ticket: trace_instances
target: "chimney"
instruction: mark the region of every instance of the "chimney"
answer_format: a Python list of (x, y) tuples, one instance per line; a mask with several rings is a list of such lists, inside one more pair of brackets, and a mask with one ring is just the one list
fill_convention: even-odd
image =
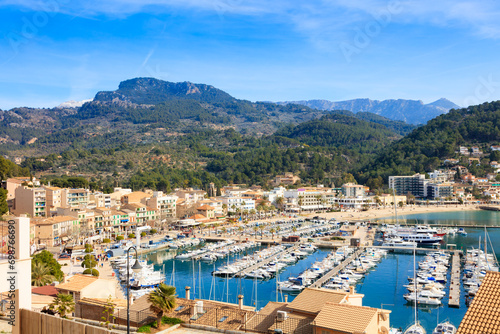
[(238, 301), (239, 309), (242, 309), (243, 307), (243, 297), (245, 296), (241, 295), (238, 295)]
[(355, 294), (354, 287), (355, 286), (349, 286), (349, 294), (351, 295)]
[(190, 288), (191, 287), (187, 286), (185, 288), (185, 297), (188, 301), (190, 298)]
[(284, 297), (284, 302), (287, 303), (288, 303), (288, 294), (285, 294)]

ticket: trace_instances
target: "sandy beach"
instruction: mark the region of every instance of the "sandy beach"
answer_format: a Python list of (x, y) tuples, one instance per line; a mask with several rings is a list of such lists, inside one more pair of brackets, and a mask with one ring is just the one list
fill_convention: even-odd
[[(325, 217), (329, 219), (334, 218), (339, 221), (346, 220), (370, 220), (379, 218), (390, 217), (395, 215), (394, 207), (385, 207), (387, 208), (371, 209), (366, 211), (354, 210), (350, 210), (341, 212), (325, 213), (318, 214), (314, 213), (306, 215), (307, 217), (318, 216)], [(467, 211), (475, 210), (479, 210), (478, 205), (444, 205), (438, 206), (434, 205), (426, 206), (416, 206), (408, 205), (401, 208), (397, 208), (397, 212), (398, 216), (413, 214), (437, 212)]]

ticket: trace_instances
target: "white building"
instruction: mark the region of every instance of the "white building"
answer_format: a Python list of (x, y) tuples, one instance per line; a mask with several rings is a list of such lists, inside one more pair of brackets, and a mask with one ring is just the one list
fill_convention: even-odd
[(309, 188), (303, 188), (287, 190), (284, 192), (284, 196), (287, 201), (292, 204), (298, 205), (302, 211), (306, 211), (323, 210), (331, 208), (328, 204), (328, 197), (331, 202), (331, 196), (326, 196), (335, 194), (330, 190), (332, 189), (319, 187), (320, 188), (311, 187)]
[(284, 194), (286, 190), (286, 188), (282, 187), (275, 187), (274, 189), (268, 192), (264, 192), (264, 196), (267, 196), (268, 200), (274, 205), (276, 206), (276, 202), (277, 198), (282, 197), (284, 198)]
[(257, 209), (256, 208), (255, 204), (255, 200), (247, 198), (236, 197), (232, 196), (228, 197), (224, 196), (225, 197), (219, 197), (220, 200), (227, 206), (227, 210), (232, 212), (236, 212), (239, 208), (241, 212), (242, 212), (246, 210), (248, 211)]
[(155, 209), (159, 209), (160, 219), (171, 218), (176, 218), (176, 204), (178, 197), (175, 195), (167, 195), (160, 191), (154, 191), (152, 197), (147, 200), (147, 205)]

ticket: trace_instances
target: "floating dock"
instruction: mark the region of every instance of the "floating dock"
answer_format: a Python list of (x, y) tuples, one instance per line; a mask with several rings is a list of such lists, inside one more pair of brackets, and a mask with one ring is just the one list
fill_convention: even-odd
[(301, 245), (297, 245), (288, 248), (276, 254), (272, 255), (264, 260), (257, 263), (251, 266), (246, 268), (239, 272), (234, 275), (234, 277), (242, 277), (246, 276), (246, 274), (269, 263), (274, 260), (278, 259), (289, 253), (296, 251), (300, 246)]
[(452, 262), (451, 277), (449, 291), (449, 301), (448, 306), (453, 307), (460, 308), (460, 291), (461, 277), (460, 273), (461, 269), (460, 258), (460, 251), (454, 251), (452, 257)]
[(328, 280), (335, 275), (341, 270), (343, 269), (362, 253), (364, 250), (363, 248), (359, 248), (359, 249), (337, 266), (335, 267), (315, 282), (309, 287), (314, 288), (319, 288), (325, 284)]

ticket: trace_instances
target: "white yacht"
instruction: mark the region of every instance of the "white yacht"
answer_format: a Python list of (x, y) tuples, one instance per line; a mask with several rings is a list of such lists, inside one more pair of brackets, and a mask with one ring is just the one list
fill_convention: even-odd
[(426, 334), (426, 332), (425, 330), (420, 324), (416, 323), (412, 325), (407, 329), (405, 330), (404, 334)]
[(438, 325), (434, 330), (432, 334), (455, 334), (457, 331), (456, 327), (454, 325), (447, 321), (446, 321), (439, 324)]

